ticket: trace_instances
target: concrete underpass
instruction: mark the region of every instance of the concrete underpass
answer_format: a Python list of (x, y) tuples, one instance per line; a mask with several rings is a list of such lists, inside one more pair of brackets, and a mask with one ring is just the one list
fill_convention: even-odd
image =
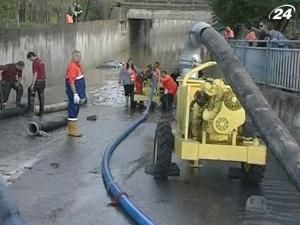
[[(178, 67), (179, 58), (182, 53), (187, 32), (196, 21), (190, 20), (146, 19), (148, 20), (134, 19), (127, 22), (120, 22), (116, 20), (83, 23), (72, 26), (56, 26), (49, 29), (42, 29), (9, 34), (2, 38), (0, 46), (0, 62), (6, 63), (24, 58), (26, 52), (33, 49), (45, 60), (48, 74), (47, 103), (63, 102), (66, 98), (64, 92), (64, 72), (71, 53), (74, 48), (82, 51), (86, 70), (89, 101), (88, 106), (83, 108), (80, 115), (80, 123), (84, 136), (78, 140), (67, 137), (65, 128), (50, 132), (50, 136), (33, 138), (26, 135), (24, 127), (29, 118), (20, 116), (0, 121), (0, 172), (6, 179), (13, 194), (16, 198), (21, 214), (28, 224), (37, 225), (77, 225), (110, 224), (119, 225), (135, 224), (118, 209), (108, 206), (110, 200), (102, 183), (101, 172), (101, 159), (106, 146), (130, 124), (143, 113), (139, 111), (130, 111), (124, 107), (123, 89), (118, 83), (118, 74), (116, 70), (97, 68), (101, 63), (109, 60), (124, 61), (131, 57), (137, 66), (142, 67), (159, 60), (163, 69), (172, 72)], [(168, 225), (196, 224), (217, 225), (293, 225), (300, 224), (300, 195), (277, 161), (269, 153), (265, 177), (260, 186), (247, 186), (236, 180), (228, 179), (228, 167), (239, 167), (239, 164), (227, 163), (204, 162), (199, 171), (195, 171), (186, 163), (173, 157), (181, 169), (181, 176), (172, 178), (167, 181), (158, 181), (144, 173), (144, 166), (152, 161), (153, 142), (156, 123), (162, 115), (158, 107), (150, 116), (147, 122), (140, 127), (121, 144), (112, 159), (112, 174), (134, 202), (159, 224)], [(300, 141), (299, 126), (297, 122), (299, 96), (277, 89), (261, 87), (263, 93), (296, 139)], [(250, 212), (245, 210), (247, 198), (253, 195), (263, 196), (266, 200), (267, 208), (265, 212)], [(31, 69), (27, 61), (24, 83), (28, 85)], [(88, 115), (97, 115), (99, 119), (95, 122), (85, 120)], [(66, 112), (44, 115), (48, 118), (54, 118)], [(11, 104), (15, 95), (11, 95)], [(201, 18), (205, 21), (211, 18)]]

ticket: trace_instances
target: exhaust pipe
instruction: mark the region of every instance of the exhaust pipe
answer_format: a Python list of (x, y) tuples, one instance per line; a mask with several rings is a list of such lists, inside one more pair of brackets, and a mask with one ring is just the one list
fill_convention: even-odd
[(190, 42), (193, 46), (197, 46), (204, 44), (221, 67), (226, 80), (231, 84), (240, 101), (250, 116), (254, 124), (257, 128), (268, 147), (275, 156), (296, 185), (299, 191), (300, 189), (300, 147), (294, 138), (276, 114), (271, 108), (267, 101), (261, 93), (259, 89), (239, 60), (237, 56), (235, 56), (233, 50), (221, 35), (208, 24), (203, 22), (200, 22), (193, 27), (189, 36)]
[(65, 117), (60, 117), (54, 120), (50, 120), (34, 121), (29, 122), (26, 126), (26, 133), (31, 136), (35, 136), (43, 134), (45, 132), (51, 131), (67, 125), (67, 117), (63, 116)]

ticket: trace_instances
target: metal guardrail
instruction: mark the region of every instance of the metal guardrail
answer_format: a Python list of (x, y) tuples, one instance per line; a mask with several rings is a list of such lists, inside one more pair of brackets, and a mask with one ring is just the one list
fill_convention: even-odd
[(300, 92), (300, 41), (255, 41), (252, 46), (249, 46), (249, 42), (242, 40), (231, 40), (230, 43), (235, 53), (256, 82), (266, 85), (279, 88), (297, 92)]

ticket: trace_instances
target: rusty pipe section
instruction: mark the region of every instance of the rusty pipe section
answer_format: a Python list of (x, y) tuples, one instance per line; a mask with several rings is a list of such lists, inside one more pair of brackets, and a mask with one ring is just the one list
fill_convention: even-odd
[(26, 124), (26, 133), (31, 136), (35, 136), (40, 135), (44, 132), (47, 132), (67, 125), (67, 117), (65, 116), (61, 116), (63, 117), (59, 117), (54, 120), (44, 120), (46, 119), (32, 121)]
[[(65, 102), (57, 103), (53, 104), (49, 104), (44, 106), (44, 113), (51, 113), (67, 110), (68, 106), (68, 102), (67, 101)], [(87, 98), (85, 98), (81, 100), (80, 104), (83, 105), (87, 104)], [(39, 106), (35, 105), (37, 106), (34, 106), (34, 112), (37, 113), (39, 112)]]
[[(22, 107), (12, 108), (8, 109), (0, 110), (0, 120), (6, 119), (9, 118), (14, 117), (25, 114), (27, 110), (27, 106), (26, 105), (22, 105)], [(60, 102), (62, 103), (58, 103), (46, 105), (44, 107), (44, 113), (52, 113), (67, 110), (68, 106), (68, 102)], [(85, 98), (81, 100), (80, 104), (82, 105), (86, 105), (88, 101), (87, 98)], [(38, 113), (39, 111), (39, 106), (34, 106), (34, 113)]]
[(267, 144), (269, 149), (275, 156), (296, 185), (299, 191), (300, 189), (300, 147), (294, 138), (279, 118), (271, 108), (267, 101), (262, 94), (259, 89), (237, 57), (230, 46), (222, 36), (208, 24), (201, 21), (200, 23), (196, 24), (189, 33), (189, 41), (191, 45), (197, 47), (202, 44), (204, 44), (210, 53), (220, 66), (227, 82), (230, 84), (260, 133), (263, 139)]
[[(68, 107), (68, 102), (63, 102), (59, 103), (46, 105), (44, 107), (44, 113), (49, 113), (63, 111), (67, 109)], [(39, 106), (35, 105), (37, 106), (34, 106), (34, 112), (37, 113), (39, 112)]]
[(1, 120), (17, 116), (24, 114), (25, 114), (26, 110), (25, 104), (23, 107), (21, 107), (6, 109), (0, 110), (0, 120)]

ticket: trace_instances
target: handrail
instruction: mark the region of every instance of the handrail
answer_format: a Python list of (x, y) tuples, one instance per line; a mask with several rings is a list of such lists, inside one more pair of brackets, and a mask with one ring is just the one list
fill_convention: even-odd
[(185, 75), (183, 80), (182, 82), (182, 86), (186, 86), (187, 81), (191, 78), (192, 75), (204, 69), (217, 65), (217, 63), (213, 61), (209, 61), (211, 62), (207, 62), (200, 65), (196, 67), (191, 70)]

